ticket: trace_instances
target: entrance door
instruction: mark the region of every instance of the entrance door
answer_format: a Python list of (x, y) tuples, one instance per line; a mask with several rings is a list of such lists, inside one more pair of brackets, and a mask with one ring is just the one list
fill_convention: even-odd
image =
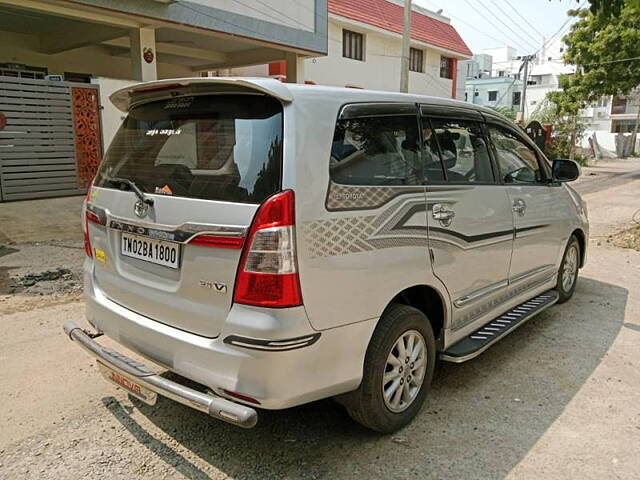
[(548, 172), (543, 166), (538, 153), (524, 136), (506, 125), (488, 123), (488, 128), (502, 180), (508, 193), (513, 214), (515, 230), (514, 247), (510, 271), (510, 283), (514, 289), (527, 290), (550, 280), (557, 271), (556, 263), (567, 239), (565, 229), (566, 203), (562, 194), (562, 190), (548, 181)]
[[(454, 330), (472, 323), (498, 307), (508, 285), (508, 276), (513, 238), (513, 223), (510, 203), (504, 186), (497, 184), (481, 116), (470, 110), (452, 111), (444, 115), (441, 108), (437, 112), (424, 105), (422, 109), (427, 179), (428, 231), (433, 272), (441, 279), (448, 289), (453, 305), (452, 317)], [(443, 175), (439, 175), (435, 165), (441, 165)]]

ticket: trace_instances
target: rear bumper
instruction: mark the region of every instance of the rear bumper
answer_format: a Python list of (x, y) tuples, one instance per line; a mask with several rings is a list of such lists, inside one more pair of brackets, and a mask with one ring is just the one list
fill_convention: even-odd
[(98, 330), (125, 347), (182, 376), (210, 388), (217, 395), (247, 405), (255, 405), (230, 396), (224, 390), (247, 396), (257, 400), (261, 409), (282, 409), (341, 394), (356, 389), (361, 381), (365, 352), (377, 320), (373, 319), (320, 332), (313, 330), (308, 320), (304, 307), (284, 309), (265, 309), (234, 304), (217, 338), (207, 338), (163, 324), (125, 308), (106, 297), (94, 282), (88, 261), (85, 265), (85, 295), (88, 321)]
[(250, 428), (256, 425), (258, 417), (254, 409), (219, 397), (203, 393), (172, 381), (154, 373), (145, 366), (131, 359), (120, 353), (103, 347), (96, 342), (83, 330), (71, 321), (67, 321), (63, 327), (65, 332), (70, 338), (101, 363), (150, 390), (185, 405), (208, 414), (213, 417), (244, 428)]

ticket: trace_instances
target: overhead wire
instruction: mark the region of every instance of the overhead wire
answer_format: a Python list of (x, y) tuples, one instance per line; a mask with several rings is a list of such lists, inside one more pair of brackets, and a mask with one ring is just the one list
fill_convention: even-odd
[(609, 64), (620, 63), (630, 61), (640, 60), (640, 56), (636, 57), (633, 57), (615, 60), (601, 62), (593, 63), (581, 64), (581, 66), (593, 66)]
[[(533, 48), (537, 48), (538, 44), (538, 40), (533, 37), (527, 32), (522, 28), (522, 32), (530, 37), (532, 39), (528, 39), (522, 36), (517, 32), (508, 24), (504, 22), (497, 14), (493, 17), (497, 20), (508, 29), (515, 35), (526, 45), (530, 47), (533, 45)], [(496, 0), (490, 0), (497, 10), (503, 14), (509, 19), (510, 19), (509, 15), (505, 14), (504, 10), (494, 1)], [(490, 11), (483, 2), (482, 0), (476, 0), (481, 6)], [(521, 28), (521, 27), (516, 24), (516, 28)]]
[[(568, 16), (564, 23), (560, 27), (557, 31), (544, 42), (534, 53), (535, 56), (542, 50), (546, 48), (555, 37), (562, 33), (562, 34), (570, 27), (569, 23), (574, 17)], [(579, 5), (577, 11), (582, 10), (587, 0), (583, 0), (581, 4)]]
[[(471, 29), (501, 44), (506, 43), (504, 39), (500, 39), (486, 32), (479, 29), (475, 26), (464, 20), (459, 17), (447, 12), (447, 16), (467, 26)], [(434, 3), (429, 0), (423, 0), (431, 5), (436, 9), (439, 9), (440, 7)]]
[[(472, 8), (483, 18), (497, 30), (507, 38), (511, 36), (507, 34), (499, 27), (487, 16), (479, 9), (472, 3), (468, 0), (463, 0)], [(512, 39), (511, 39), (513, 44), (514, 44), (524, 51), (530, 50), (530, 47), (523, 47), (523, 44)]]
[(523, 16), (513, 5), (510, 0), (502, 0), (527, 24), (527, 25), (541, 37), (544, 37), (544, 34), (542, 33)]

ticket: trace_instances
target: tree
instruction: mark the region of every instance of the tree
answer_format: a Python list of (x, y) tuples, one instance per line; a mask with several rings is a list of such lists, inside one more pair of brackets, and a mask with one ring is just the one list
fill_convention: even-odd
[[(567, 48), (564, 57), (565, 62), (576, 66), (576, 74), (569, 79), (564, 79), (563, 94), (551, 100), (572, 116), (577, 103), (583, 106), (588, 102), (610, 95), (627, 95), (640, 84), (640, 0), (591, 0), (591, 10), (573, 10), (568, 13), (579, 19), (564, 38)], [(633, 145), (637, 135), (638, 121), (636, 121)]]
[[(598, 15), (608, 17), (615, 16), (619, 16), (623, 7), (628, 6), (635, 9), (636, 13), (640, 13), (640, 0), (589, 0), (590, 4), (590, 10), (593, 15)], [(575, 0), (579, 2), (579, 0)]]
[(562, 90), (555, 92), (549, 92), (545, 98), (531, 115), (529, 120), (535, 120), (543, 124), (551, 124), (553, 128), (552, 142), (550, 151), (546, 152), (550, 159), (566, 158), (568, 157), (585, 165), (586, 158), (576, 155), (575, 146), (578, 140), (581, 139), (586, 128), (585, 124), (578, 114), (579, 108), (576, 108), (575, 99), (571, 99), (570, 94)]
[(547, 97), (555, 106), (555, 111), (558, 122), (563, 126), (562, 131), (569, 134), (569, 158), (575, 161), (576, 147), (576, 142), (580, 139), (581, 133), (578, 128), (580, 124), (579, 118), (580, 110), (585, 107), (586, 101), (588, 95), (582, 83), (583, 79), (583, 75), (579, 71), (575, 74), (560, 76), (559, 83), (561, 90), (550, 92)]

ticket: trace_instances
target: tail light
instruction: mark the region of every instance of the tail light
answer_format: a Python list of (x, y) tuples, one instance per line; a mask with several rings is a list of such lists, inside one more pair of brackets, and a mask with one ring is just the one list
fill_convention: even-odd
[(93, 253), (92, 248), (90, 241), (88, 225), (89, 221), (89, 214), (96, 215), (91, 212), (88, 212), (86, 207), (91, 198), (91, 192), (93, 185), (92, 181), (88, 189), (87, 194), (84, 200), (82, 209), (83, 213), (83, 221), (84, 243), (84, 247), (86, 255), (91, 258), (93, 257)]
[(302, 305), (302, 300), (295, 249), (295, 232), (294, 191), (287, 190), (269, 198), (260, 206), (251, 226), (242, 254), (235, 285), (234, 302), (242, 304), (276, 308), (281, 308)]

